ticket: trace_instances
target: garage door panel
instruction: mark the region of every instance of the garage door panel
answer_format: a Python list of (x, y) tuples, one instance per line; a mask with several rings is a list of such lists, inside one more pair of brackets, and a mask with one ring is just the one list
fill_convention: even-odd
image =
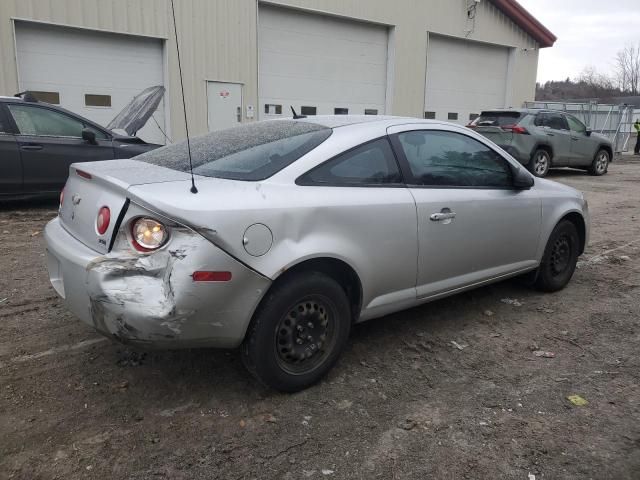
[[(61, 106), (103, 125), (108, 124), (122, 108), (126, 106), (133, 97), (149, 86), (164, 85), (164, 65), (161, 41), (156, 39), (21, 22), (16, 23), (16, 38), (20, 84), (21, 90), (51, 91), (60, 93)], [(145, 140), (164, 144), (164, 137), (154, 122), (150, 121), (138, 134)], [(110, 95), (111, 107), (85, 106), (85, 94)], [(164, 125), (164, 103), (161, 103), (154, 116), (160, 125)]]
[(318, 114), (333, 114), (335, 108), (348, 108), (351, 113), (364, 113), (365, 108), (373, 108), (384, 114), (386, 91), (387, 53), (388, 32), (385, 27), (268, 6), (261, 6), (259, 16), (259, 80), (260, 114), (264, 117), (264, 104), (283, 105), (282, 115), (289, 115), (289, 106), (315, 106)]
[(425, 111), (436, 111), (436, 118), (446, 120), (449, 113), (457, 113), (459, 123), (468, 123), (470, 113), (479, 113), (482, 109), (501, 107), (505, 105), (510, 48), (434, 35), (430, 35), (427, 62), (427, 78), (425, 98)]

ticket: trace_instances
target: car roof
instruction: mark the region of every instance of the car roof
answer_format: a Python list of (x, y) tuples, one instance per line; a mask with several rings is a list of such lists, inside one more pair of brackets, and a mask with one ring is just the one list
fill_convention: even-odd
[[(438, 124), (447, 123), (442, 121), (426, 120), (420, 118), (383, 115), (321, 115), (317, 116), (310, 116), (297, 121), (312, 123), (324, 127), (333, 129), (358, 125), (369, 124), (385, 124), (388, 126), (410, 123)], [(294, 120), (290, 117), (281, 119), (284, 120)]]
[(482, 110), (481, 114), (492, 113), (514, 113), (527, 114), (525, 113), (533, 114), (545, 112), (548, 113), (560, 113), (573, 116), (570, 112), (568, 112), (561, 110), (545, 108), (496, 108), (494, 109), (488, 109)]

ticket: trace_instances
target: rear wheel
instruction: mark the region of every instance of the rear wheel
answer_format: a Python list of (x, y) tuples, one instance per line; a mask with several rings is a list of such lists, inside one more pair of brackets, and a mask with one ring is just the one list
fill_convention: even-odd
[(579, 247), (579, 238), (577, 230), (574, 224), (567, 220), (562, 220), (554, 229), (550, 236), (546, 246), (542, 261), (538, 270), (535, 286), (542, 291), (553, 292), (563, 289), (568, 283), (574, 274), (577, 262)]
[(607, 173), (610, 160), (610, 155), (606, 150), (602, 149), (597, 152), (597, 153), (589, 169), (589, 174), (596, 176), (601, 176)]
[(346, 293), (334, 279), (317, 272), (303, 272), (292, 276), (275, 286), (264, 301), (251, 326), (242, 347), (242, 357), (247, 368), (260, 382), (279, 391), (294, 392), (308, 387), (320, 380), (335, 364), (348, 339), (351, 322), (350, 308)]
[(529, 171), (534, 175), (541, 178), (546, 176), (548, 174), (551, 164), (551, 157), (548, 151), (541, 149), (537, 149), (533, 155), (528, 166)]

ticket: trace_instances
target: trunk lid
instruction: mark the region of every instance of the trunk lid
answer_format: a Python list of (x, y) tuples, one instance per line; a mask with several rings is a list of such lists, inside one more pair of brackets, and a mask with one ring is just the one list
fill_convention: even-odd
[[(71, 165), (68, 179), (63, 191), (64, 197), (59, 213), (61, 224), (66, 231), (88, 247), (102, 254), (109, 252), (119, 218), (128, 201), (127, 190), (134, 185), (190, 180), (189, 174), (132, 160), (113, 160), (115, 161), (91, 162)], [(97, 227), (97, 219), (101, 207), (108, 207), (110, 214), (109, 224), (104, 234), (100, 234)]]
[(513, 132), (509, 130), (504, 130), (503, 128), (496, 126), (476, 126), (474, 130), (500, 146), (509, 146), (513, 140)]

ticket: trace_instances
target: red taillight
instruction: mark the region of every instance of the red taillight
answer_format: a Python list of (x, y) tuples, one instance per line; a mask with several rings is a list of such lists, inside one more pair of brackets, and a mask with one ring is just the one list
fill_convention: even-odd
[(477, 127), (478, 126), (472, 123), (469, 124), (465, 127), (472, 129), (476, 129)]
[(64, 199), (64, 187), (60, 194), (60, 199), (59, 204), (60, 202), (60, 207), (62, 207)]
[(76, 174), (79, 176), (89, 180), (93, 178), (92, 177), (91, 174), (81, 170), (76, 170)]
[(197, 271), (192, 274), (193, 282), (225, 282), (230, 281), (232, 277), (232, 273), (227, 271)]
[(523, 127), (519, 125), (505, 125), (507, 126), (502, 126), (501, 128), (506, 131), (511, 131), (512, 133), (519, 134), (528, 134), (528, 131)]
[(110, 222), (110, 211), (108, 207), (104, 206), (99, 211), (96, 222), (97, 231), (101, 235), (105, 234), (108, 229)]

